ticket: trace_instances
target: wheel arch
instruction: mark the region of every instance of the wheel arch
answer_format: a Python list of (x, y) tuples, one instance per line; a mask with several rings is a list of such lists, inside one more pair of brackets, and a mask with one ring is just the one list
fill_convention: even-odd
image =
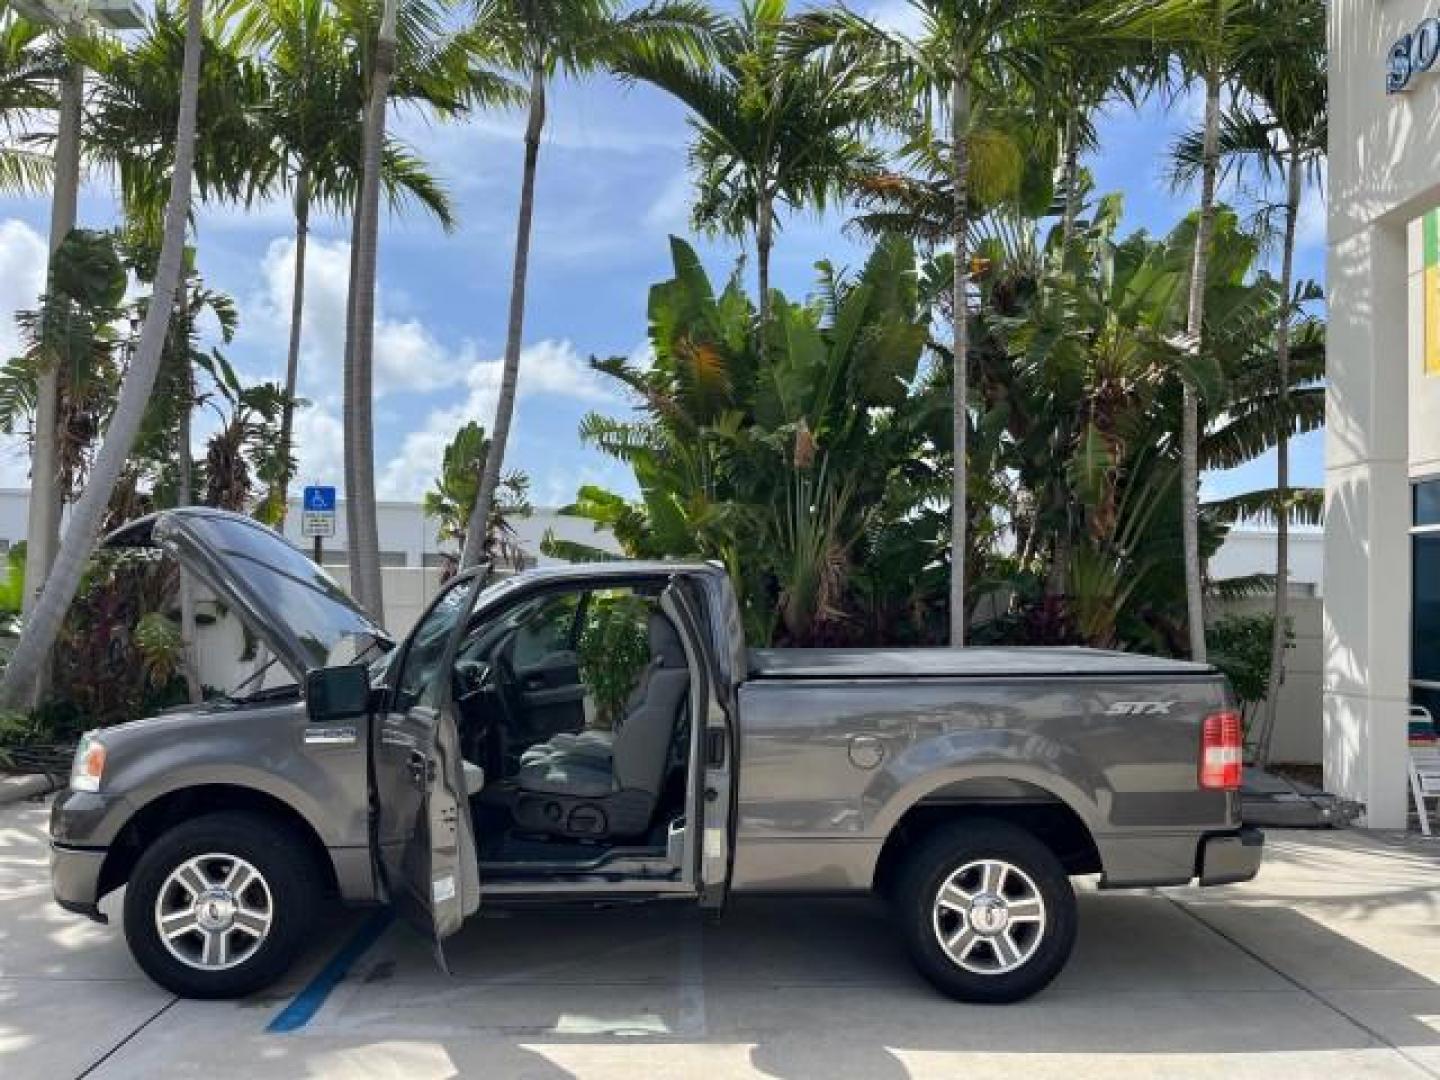
[(100, 873), (97, 899), (125, 884), (144, 851), (167, 830), (177, 824), (209, 813), (228, 812), (247, 813), (266, 818), (291, 830), (300, 839), (322, 873), (328, 891), (339, 891), (338, 874), (332, 855), (314, 825), (293, 806), (273, 794), (245, 785), (222, 783), (209, 783), (177, 787), (154, 797), (136, 810), (125, 822), (110, 845)]
[(1049, 787), (1030, 778), (987, 776), (941, 782), (924, 792), (895, 814), (876, 860), (871, 887), (886, 894), (906, 856), (936, 828), (969, 818), (1004, 821), (1024, 829), (1049, 847), (1070, 875), (1103, 873), (1103, 859), (1090, 822), (1071, 802)]

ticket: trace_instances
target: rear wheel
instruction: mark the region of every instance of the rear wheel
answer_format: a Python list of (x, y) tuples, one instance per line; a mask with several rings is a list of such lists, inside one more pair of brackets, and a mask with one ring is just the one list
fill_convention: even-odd
[(137, 962), (151, 979), (180, 996), (196, 998), (231, 998), (251, 993), (271, 984), (287, 970), (307, 939), (324, 882), (308, 848), (285, 826), (259, 815), (217, 812), (180, 825), (160, 836), (142, 855), (130, 879), (125, 896), (124, 923), (127, 941)]
[(1001, 821), (975, 820), (936, 829), (910, 854), (900, 873), (895, 894), (896, 911), (914, 963), (931, 983), (947, 995), (966, 1002), (1001, 1003), (1024, 999), (1044, 988), (1062, 969), (1073, 947), (1077, 924), (1075, 895), (1064, 869), (1049, 848), (1025, 830)]

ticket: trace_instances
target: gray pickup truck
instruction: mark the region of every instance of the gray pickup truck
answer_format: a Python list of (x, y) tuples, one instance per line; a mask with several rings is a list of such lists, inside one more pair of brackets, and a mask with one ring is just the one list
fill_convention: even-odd
[(116, 531), (107, 544), (174, 554), (263, 645), (250, 691), (86, 735), (51, 816), (53, 892), (63, 907), (102, 920), (100, 898), (124, 885), (124, 931), (137, 962), (155, 981), (184, 996), (223, 997), (253, 992), (281, 976), (334, 905), (392, 904), (439, 947), (481, 905), (685, 900), (716, 912), (732, 894), (820, 895), (874, 892), (887, 900), (917, 968), (940, 990), (964, 1001), (1016, 1001), (1044, 987), (1065, 964), (1078, 928), (1071, 876), (1098, 874), (1101, 888), (1242, 882), (1258, 872), (1262, 837), (1239, 823), (1240, 724), (1222, 675), (1203, 665), (1081, 649), (747, 650), (731, 582), (718, 565), (620, 562), (535, 570), (488, 585), (483, 569), (452, 579), (397, 645), (323, 572), (269, 529), (236, 514), (190, 508), (152, 515)]

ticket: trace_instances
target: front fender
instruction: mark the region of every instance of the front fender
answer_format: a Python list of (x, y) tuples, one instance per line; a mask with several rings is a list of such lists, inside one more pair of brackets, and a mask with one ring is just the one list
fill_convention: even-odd
[(293, 702), (252, 708), (173, 715), (107, 730), (99, 735), (107, 747), (107, 763), (97, 801), (75, 800), (76, 821), (68, 829), (69, 843), (107, 847), (130, 817), (169, 795), (189, 788), (221, 786), (255, 791), (281, 802), (305, 820), (327, 848), (368, 845), (368, 783), (364, 734), (352, 745), (307, 745), (304, 740), (305, 717), (302, 705)]

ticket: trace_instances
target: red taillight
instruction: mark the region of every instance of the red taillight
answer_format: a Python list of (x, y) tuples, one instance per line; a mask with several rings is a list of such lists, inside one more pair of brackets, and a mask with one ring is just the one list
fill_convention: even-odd
[(1200, 787), (1206, 789), (1235, 790), (1241, 786), (1243, 751), (1243, 731), (1240, 713), (1230, 710), (1209, 714), (1204, 718), (1199, 775)]

